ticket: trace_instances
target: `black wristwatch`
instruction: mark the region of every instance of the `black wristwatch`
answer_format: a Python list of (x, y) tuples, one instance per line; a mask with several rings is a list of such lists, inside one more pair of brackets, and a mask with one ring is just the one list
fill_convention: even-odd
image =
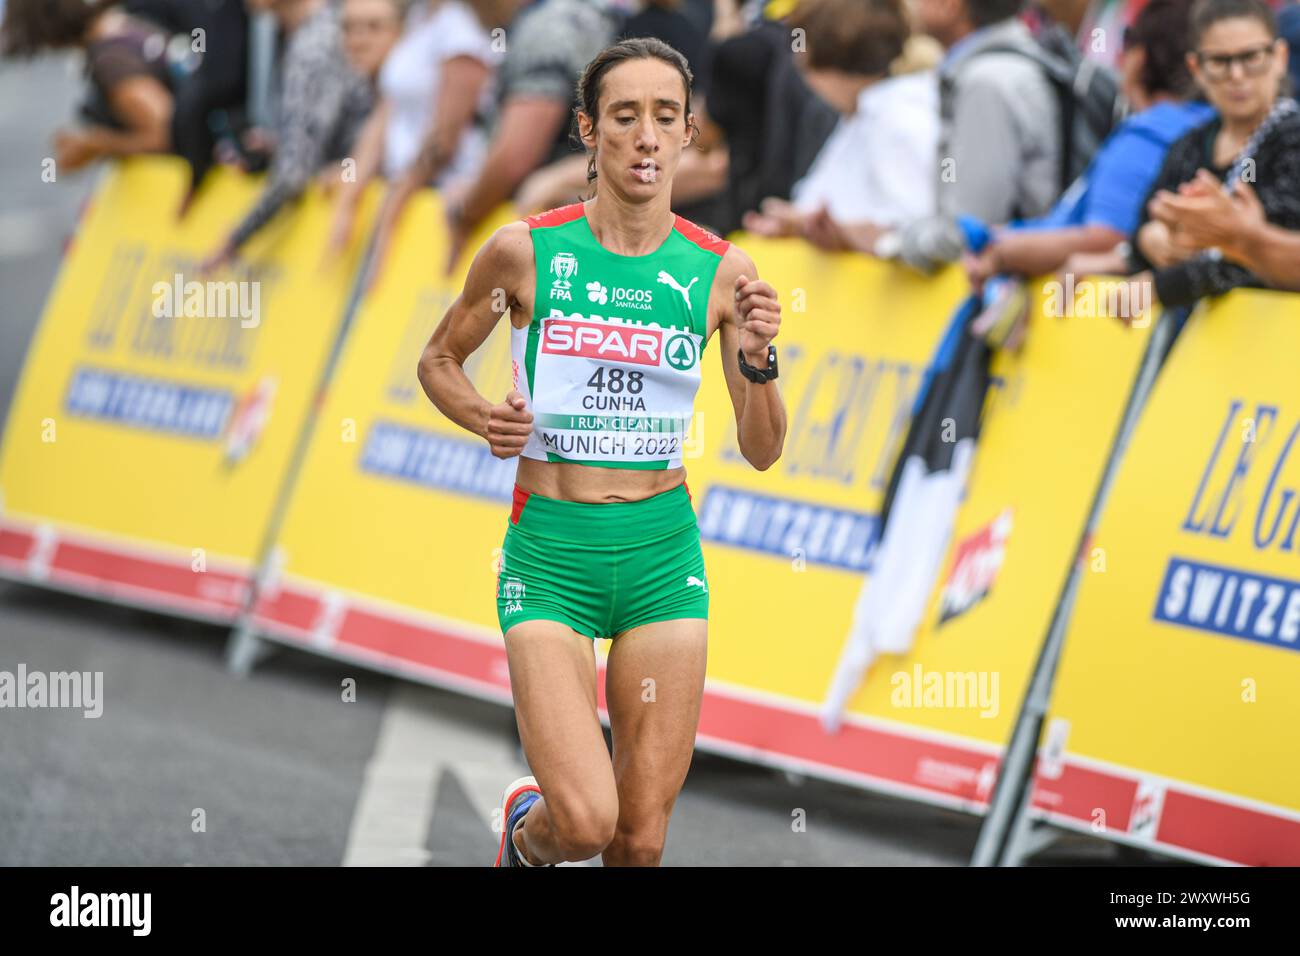
[(775, 346), (769, 342), (767, 350), (767, 356), (768, 364), (766, 368), (757, 368), (748, 364), (745, 360), (743, 350), (738, 349), (739, 368), (745, 378), (752, 382), (763, 384), (778, 377), (777, 356)]

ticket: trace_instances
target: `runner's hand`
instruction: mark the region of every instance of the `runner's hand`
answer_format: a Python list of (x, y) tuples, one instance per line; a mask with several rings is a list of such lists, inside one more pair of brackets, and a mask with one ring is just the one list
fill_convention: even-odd
[(766, 367), (767, 344), (777, 335), (780, 323), (780, 306), (775, 289), (767, 282), (755, 279), (751, 280), (742, 274), (737, 277), (735, 285), (736, 313), (740, 334), (740, 347), (749, 361), (757, 360), (759, 367)]
[(486, 436), (493, 456), (503, 459), (519, 455), (525, 446), (532, 430), (533, 414), (526, 409), (526, 398), (516, 389), (511, 389), (503, 402), (490, 408)]

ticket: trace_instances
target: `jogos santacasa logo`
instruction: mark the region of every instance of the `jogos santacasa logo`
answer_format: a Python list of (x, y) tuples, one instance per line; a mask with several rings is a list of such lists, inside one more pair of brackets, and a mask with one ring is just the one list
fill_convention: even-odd
[[(567, 316), (556, 308), (544, 323), (541, 346), (543, 353), (576, 356), (650, 366), (665, 364), (680, 371), (687, 371), (696, 365), (699, 359), (699, 350), (694, 338), (683, 332), (651, 326), (611, 323)], [(599, 320), (599, 315), (590, 317)]]

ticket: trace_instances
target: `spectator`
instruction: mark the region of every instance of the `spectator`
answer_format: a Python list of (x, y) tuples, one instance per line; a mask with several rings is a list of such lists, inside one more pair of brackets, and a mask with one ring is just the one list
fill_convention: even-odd
[(479, 170), (463, 194), (445, 205), (451, 239), (446, 269), (453, 266), (470, 234), (502, 203), (509, 199), (532, 171), (565, 156), (576, 149), (570, 135), (576, 106), (577, 81), (588, 62), (614, 39), (620, 15), (611, 0), (541, 0), (521, 13), (509, 32), (507, 51), (498, 75), (494, 120), (488, 149)]
[(472, 180), (486, 153), (486, 137), (479, 121), (491, 110), (491, 82), (501, 58), (488, 31), (506, 26), (520, 4), (515, 0), (432, 0), (412, 7), (405, 32), (379, 71), (379, 103), (368, 120), (357, 145), (357, 176), (341, 189), (331, 235), (331, 250), (335, 253), (346, 244), (364, 186), (377, 173), (393, 182), (380, 215), (371, 278), (377, 275), (391, 235), (406, 203), (419, 189), (432, 185), (449, 201)]
[(692, 90), (692, 101), (706, 96), (710, 72), (711, 50), (706, 33), (702, 33), (690, 17), (685, 0), (641, 0), (642, 7), (625, 20), (618, 34), (618, 39), (653, 37), (662, 40), (684, 55), (693, 76), (698, 78)]
[[(652, 38), (661, 40), (685, 55), (692, 80), (692, 101), (695, 125), (700, 131), (692, 148), (684, 152), (673, 180), (672, 205), (684, 217), (717, 230), (721, 193), (725, 186), (728, 166), (726, 149), (720, 131), (707, 115), (706, 100), (711, 53), (706, 35), (690, 17), (694, 11), (680, 0), (645, 0), (643, 9), (625, 20), (617, 39)], [(521, 214), (527, 215), (577, 200), (588, 187), (587, 158), (583, 153), (574, 153), (532, 172), (516, 192), (515, 205)]]
[(944, 46), (946, 53), (940, 64), (940, 143), (935, 171), (936, 213), (891, 230), (869, 220), (855, 223), (826, 222), (820, 231), (825, 248), (850, 248), (888, 258), (899, 256), (913, 267), (927, 272), (960, 257), (966, 240), (958, 217), (970, 217), (981, 222), (1000, 222), (1046, 214), (1058, 192), (1062, 145), (1059, 99), (1048, 77), (1035, 59), (1034, 39), (1016, 16), (1021, 0), (917, 0), (916, 9), (920, 26)]
[(1131, 0), (1040, 0), (1039, 4), (1047, 15), (1070, 34), (1081, 56), (1107, 68), (1119, 69), (1124, 46), (1119, 42), (1126, 24), (1132, 20), (1133, 7), (1142, 5)]
[(790, 203), (774, 196), (763, 200), (762, 212), (746, 212), (742, 224), (750, 231), (767, 236), (807, 236), (828, 219), (843, 221), (868, 221), (892, 227), (933, 212), (934, 193), (932, 180), (916, 181), (912, 171), (932, 161), (938, 146), (937, 84), (931, 72), (890, 77), (891, 65), (902, 55), (909, 32), (907, 12), (900, 0), (804, 0), (787, 21), (791, 28), (803, 30), (808, 50), (794, 59), (807, 84), (842, 116), (806, 175), (793, 186)]
[(170, 151), (171, 143), (170, 125), (174, 108), (173, 84), (175, 79), (167, 57), (167, 36), (157, 26), (127, 14), (112, 0), (10, 0), (5, 9), (2, 31), (5, 55), (32, 56), (46, 49), (79, 48), (85, 52), (87, 72), (100, 106), (89, 110), (93, 125), (75, 131), (61, 130), (55, 137), (55, 161), (59, 173), (76, 170), (99, 158)]
[(351, 70), (374, 85), (378, 82), (380, 71), (402, 35), (404, 18), (408, 7), (407, 0), (342, 0), (340, 19), (344, 52)]
[(723, 234), (741, 226), (743, 213), (758, 209), (764, 197), (789, 198), (795, 183), (806, 174), (840, 118), (836, 110), (812, 91), (795, 65), (789, 26), (773, 17), (781, 6), (768, 3), (762, 17), (746, 26), (745, 9), (731, 10), (725, 0), (719, 4), (714, 23), (715, 48), (713, 53), (708, 110), (727, 146), (726, 196), (716, 230)]
[[(1252, 183), (1268, 221), (1285, 229), (1300, 229), (1300, 110), (1293, 99), (1280, 95), (1287, 72), (1287, 45), (1279, 38), (1274, 13), (1262, 0), (1197, 0), (1192, 9), (1190, 69), (1219, 115), (1174, 143), (1156, 181), (1152, 196), (1158, 199), (1195, 179), (1199, 169), (1207, 169), (1232, 192), (1240, 180)], [(1199, 252), (1183, 240), (1176, 220), (1149, 216), (1161, 208), (1157, 202), (1144, 209), (1133, 245), (1131, 268), (1142, 271), (1133, 282), (1154, 284), (1155, 299), (1166, 306), (1189, 305), (1204, 296), (1220, 294), (1240, 285), (1263, 285), (1262, 280), (1242, 266), (1210, 252)]]
[(345, 157), (373, 103), (369, 85), (346, 64), (337, 14), (325, 0), (245, 0), (252, 12), (272, 11), (284, 35), (283, 53), (279, 63), (280, 86), (276, 110), (274, 155), (267, 181), (257, 202), (218, 249), (201, 266), (205, 272), (229, 262), (248, 239), (269, 222), (284, 205), (300, 197), (316, 173), (328, 162)]
[[(214, 162), (214, 152), (218, 136), (234, 136), (245, 127), (245, 103), (247, 91), (249, 21), (243, 0), (124, 0), (122, 6), (127, 12), (159, 24), (172, 34), (184, 36), (199, 61), (196, 70), (173, 88), (175, 100), (170, 132), (173, 152), (185, 159), (191, 170), (191, 188), (187, 203)], [(202, 40), (197, 51), (193, 50), (198, 37)]]
[(1150, 0), (1124, 35), (1121, 72), (1124, 95), (1135, 112), (1106, 139), (1089, 167), (1046, 216), (1016, 223), (996, 232), (980, 254), (967, 258), (967, 272), (976, 288), (994, 274), (1007, 272), (1030, 276), (1058, 270), (1075, 254), (1110, 252), (1134, 231), (1152, 184), (1168, 150), (1185, 132), (1213, 118), (1213, 108), (1201, 101), (1187, 102), (1194, 89), (1187, 65), (1188, 0)]
[[(350, 69), (368, 83), (373, 96), (377, 98), (379, 74), (392, 50), (402, 36), (404, 20), (409, 8), (408, 0), (343, 0), (340, 9), (340, 28), (342, 32), (344, 53)], [(345, 196), (353, 186), (359, 191), (365, 183), (361, 181), (364, 174), (353, 168), (354, 176), (342, 176), (339, 169), (327, 166), (320, 171), (318, 182), (327, 193), (339, 193)], [(351, 149), (359, 168), (366, 162), (362, 157), (367, 126), (363, 125)], [(378, 104), (370, 112), (367, 124), (373, 119), (378, 109)], [(331, 246), (331, 252), (338, 251)]]
[(1222, 256), (1245, 267), (1276, 288), (1300, 292), (1300, 232), (1282, 229), (1268, 223), (1263, 205), (1249, 183), (1240, 180), (1231, 193), (1207, 171), (1201, 170), (1192, 182), (1181, 187), (1178, 194), (1165, 193), (1152, 200), (1160, 219), (1170, 223), (1185, 244), (1198, 250), (1218, 249)]

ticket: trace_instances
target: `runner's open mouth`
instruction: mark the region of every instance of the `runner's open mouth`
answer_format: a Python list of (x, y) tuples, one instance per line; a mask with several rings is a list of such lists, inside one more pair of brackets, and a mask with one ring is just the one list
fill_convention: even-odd
[(657, 181), (660, 169), (657, 163), (653, 160), (649, 159), (645, 159), (630, 167), (632, 174), (644, 182), (651, 183)]

